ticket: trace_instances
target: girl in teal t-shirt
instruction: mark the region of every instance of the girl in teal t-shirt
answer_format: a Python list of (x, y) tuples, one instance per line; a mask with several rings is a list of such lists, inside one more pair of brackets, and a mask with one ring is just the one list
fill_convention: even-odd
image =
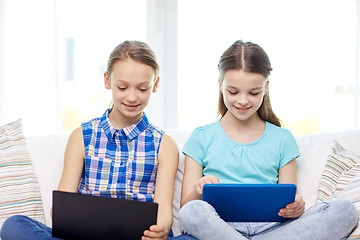
[(284, 239), (332, 239), (337, 240), (345, 238), (357, 224), (358, 214), (354, 205), (348, 201), (340, 199), (333, 200), (316, 205), (305, 211), (305, 203), (301, 196), (297, 193), (294, 202), (279, 210), (278, 215), (289, 219), (284, 222), (278, 223), (250, 222), (226, 222), (220, 218), (213, 207), (201, 200), (203, 184), (222, 183), (289, 183), (296, 184), (296, 159), (299, 155), (299, 150), (293, 137), (289, 130), (281, 128), (281, 122), (273, 112), (270, 102), (268, 78), (272, 69), (267, 55), (263, 49), (255, 43), (237, 41), (221, 55), (218, 67), (219, 71), (219, 98), (218, 111), (220, 120), (212, 124), (197, 128), (192, 134), (185, 145), (183, 151), (185, 155), (185, 168), (182, 187), (180, 221), (185, 235), (175, 237), (175, 239), (257, 239), (275, 240)]
[[(221, 126), (221, 121), (216, 122), (196, 129), (184, 145), (183, 152), (186, 156), (189, 156), (203, 167), (203, 176), (216, 176), (221, 183), (278, 183), (278, 178), (279, 170), (288, 163), (299, 156), (299, 150), (294, 138), (289, 130), (282, 128), (265, 121), (265, 129), (263, 135), (255, 141), (250, 143), (238, 143), (229, 138), (223, 130)], [(242, 160), (234, 162), (234, 158)], [(207, 146), (205, 149), (201, 146)]]

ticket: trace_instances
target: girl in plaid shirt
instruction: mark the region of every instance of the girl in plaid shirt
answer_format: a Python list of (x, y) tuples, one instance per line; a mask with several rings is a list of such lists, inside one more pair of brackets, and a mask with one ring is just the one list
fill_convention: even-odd
[[(104, 80), (105, 88), (111, 90), (113, 99), (113, 106), (104, 113), (100, 118), (96, 118), (84, 123), (70, 135), (65, 152), (64, 167), (58, 190), (63, 191), (143, 201), (153, 201), (159, 203), (157, 224), (144, 231), (143, 240), (150, 239), (167, 239), (170, 234), (173, 219), (172, 206), (174, 190), (174, 184), (178, 163), (178, 150), (175, 142), (159, 128), (149, 122), (144, 111), (149, 102), (152, 93), (156, 93), (159, 82), (159, 67), (153, 52), (147, 44), (139, 41), (125, 41), (116, 47), (111, 54), (108, 63), (107, 70), (104, 74)], [(9, 218), (4, 224), (0, 235), (3, 240), (26, 236), (30, 239), (51, 239), (51, 229), (44, 225), (24, 216), (16, 216)], [(24, 228), (24, 224), (35, 227)]]

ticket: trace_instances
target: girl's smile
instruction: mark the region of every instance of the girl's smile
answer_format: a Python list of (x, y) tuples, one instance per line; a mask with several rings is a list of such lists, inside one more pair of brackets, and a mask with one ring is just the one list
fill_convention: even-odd
[(236, 107), (235, 105), (235, 107), (239, 112), (239, 113), (243, 114), (247, 112), (247, 111), (251, 109), (251, 107)]
[(123, 104), (127, 109), (129, 111), (135, 111), (140, 105), (141, 104), (132, 105), (124, 103)]

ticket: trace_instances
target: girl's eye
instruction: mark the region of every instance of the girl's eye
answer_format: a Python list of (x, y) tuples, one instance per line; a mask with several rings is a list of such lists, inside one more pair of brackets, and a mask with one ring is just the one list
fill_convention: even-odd
[(228, 90), (228, 93), (232, 95), (238, 94), (236, 93), (238, 92), (233, 92)]
[(251, 95), (255, 96), (261, 93), (259, 92), (255, 92), (257, 93), (250, 93)]
[(119, 90), (123, 91), (127, 88), (124, 87), (118, 87)]
[(140, 91), (145, 92), (149, 89), (147, 88), (140, 88)]

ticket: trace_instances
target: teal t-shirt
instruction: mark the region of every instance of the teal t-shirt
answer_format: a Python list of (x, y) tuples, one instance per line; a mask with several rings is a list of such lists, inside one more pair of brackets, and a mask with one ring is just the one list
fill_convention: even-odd
[(203, 175), (215, 175), (221, 183), (277, 183), (279, 169), (295, 158), (299, 157), (300, 153), (294, 137), (290, 131), (267, 122), (263, 135), (257, 140), (251, 143), (245, 144), (238, 143), (232, 140), (226, 135), (221, 126), (220, 121), (197, 128), (193, 132), (185, 144), (182, 152), (192, 158), (203, 167)]

